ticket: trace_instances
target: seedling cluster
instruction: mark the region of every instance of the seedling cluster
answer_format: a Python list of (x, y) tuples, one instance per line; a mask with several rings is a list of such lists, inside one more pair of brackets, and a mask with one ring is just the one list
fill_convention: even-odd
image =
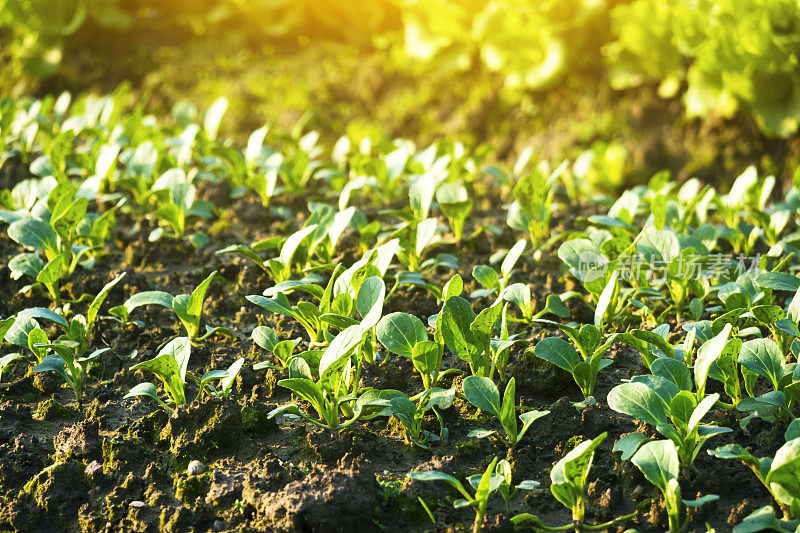
[[(290, 136), (271, 135), (265, 126), (252, 133), (243, 151), (217, 135), (228, 101), (218, 100), (198, 123), (174, 117), (161, 120), (126, 107), (124, 90), (103, 97), (25, 99), (0, 101), (0, 164), (22, 164), (31, 175), (0, 194), (7, 267), (17, 302), (35, 303), (1, 319), (0, 393), (35, 373), (52, 372), (64, 380), (82, 411), (88, 389), (112, 384), (102, 372), (107, 357), (121, 357), (134, 384), (111, 390), (136, 414), (223, 398), (244, 401), (243, 372), (257, 381), (276, 376), (276, 407), (265, 414), (284, 432), (320, 428), (334, 439), (357, 429), (383, 431), (420, 461), (460, 444), (490, 451), (478, 472), (466, 477), (430, 469), (408, 473), (409, 482), (440, 481), (455, 489), (445, 504), (474, 510), (473, 531), (480, 531), (486, 516), (504, 512), (517, 530), (590, 530), (637, 523), (650, 499), (664, 502), (670, 532), (697, 525), (693, 510), (717, 500), (711, 493), (684, 500), (684, 493), (710, 458), (743, 462), (763, 485), (772, 503), (742, 519), (739, 531), (794, 530), (800, 518), (800, 296), (798, 219), (800, 175), (783, 191), (775, 179), (747, 168), (725, 193), (694, 178), (680, 184), (663, 173), (605, 203), (596, 203), (558, 233), (555, 224), (585, 200), (572, 185), (580, 165), (519, 162), (512, 170), (486, 166), (487, 153), (447, 140), (422, 148), (406, 140), (384, 141), (343, 137), (333, 148), (320, 143), (318, 133), (298, 127)], [(110, 275), (95, 295), (74, 293), (81, 270), (109, 274), (119, 254), (118, 243), (138, 232), (153, 246), (205, 255), (207, 263), (190, 287), (132, 281), (129, 274)], [(635, 506), (598, 521), (585, 504), (595, 456), (651, 486)], [(576, 414), (598, 409), (628, 431), (580, 434), (548, 465), (540, 441), (554, 424), (557, 397), (567, 395)], [(224, 183), (230, 205), (249, 197), (280, 230), (244, 245), (223, 232), (227, 206), (215, 205), (200, 192)], [(756, 420), (785, 428), (785, 442), (772, 457), (755, 458), (740, 437)], [(147, 335), (159, 320), (174, 334), (152, 339), (140, 353), (113, 353), (112, 334)], [(397, 390), (368, 377), (394, 366), (407, 369), (407, 389)], [(531, 456), (543, 467), (539, 480), (515, 480), (518, 457)], [(537, 516), (540, 502), (562, 504), (566, 526)], [(221, 291), (237, 302), (240, 321), (209, 304)], [(529, 376), (555, 392), (549, 401), (530, 392)], [(474, 212), (488, 200), (498, 207), (492, 222)], [(245, 268), (256, 272), (260, 285), (240, 283)], [(540, 272), (551, 275), (547, 286), (532, 281)], [(487, 186), (501, 192), (485, 198)]]

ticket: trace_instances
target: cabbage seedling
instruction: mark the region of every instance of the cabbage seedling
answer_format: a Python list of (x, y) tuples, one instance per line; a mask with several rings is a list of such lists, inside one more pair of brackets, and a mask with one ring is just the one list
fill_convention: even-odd
[(607, 400), (609, 406), (612, 410), (623, 413), (643, 421), (655, 427), (657, 431), (674, 443), (682, 465), (691, 465), (702, 447), (708, 439), (718, 435), (732, 432), (730, 428), (701, 425), (702, 418), (706, 415), (719, 399), (719, 394), (713, 394), (699, 400), (699, 396), (680, 387), (668, 379), (657, 375), (639, 376), (640, 380), (624, 383), (615, 387), (609, 392)]
[(456, 183), (447, 183), (442, 185), (437, 189), (436, 197), (442, 212), (447, 218), (453, 231), (456, 242), (462, 242), (464, 225), (472, 210), (473, 202), (467, 190), (463, 185)]
[[(424, 449), (428, 450), (428, 443), (438, 441), (447, 441), (448, 430), (444, 427), (442, 418), (436, 408), (445, 409), (451, 407), (455, 394), (455, 388), (448, 389), (435, 388), (426, 390), (415, 403), (404, 394), (398, 391), (384, 391), (380, 394), (381, 398), (388, 399), (390, 403), (389, 411), (402, 423), (406, 431), (406, 441)], [(440, 423), (440, 432), (438, 436), (422, 429), (423, 415), (429, 410), (433, 410)]]
[[(800, 465), (800, 438), (794, 438), (786, 442), (776, 453), (774, 458), (766, 457), (758, 459), (753, 456), (739, 444), (729, 444), (707, 452), (716, 458), (738, 460), (751, 469), (759, 480), (767, 489), (784, 511), (785, 518), (800, 518), (800, 478), (798, 474), (798, 465)], [(769, 516), (774, 522), (775, 518), (770, 507)]]
[(441, 332), (442, 340), (454, 354), (469, 364), (472, 375), (491, 376), (494, 370), (490, 339), (495, 325), (500, 318), (502, 311), (502, 307), (497, 305), (484, 309), (476, 316), (468, 302), (459, 296), (453, 296), (447, 300), (440, 313), (440, 318), (437, 317), (437, 332)]
[(477, 533), (481, 532), (481, 527), (490, 496), (500, 488), (501, 484), (505, 481), (503, 477), (495, 473), (495, 469), (498, 462), (498, 458), (494, 458), (482, 475), (469, 476), (468, 481), (474, 492), (473, 496), (456, 477), (436, 471), (411, 472), (406, 476), (417, 481), (443, 481), (447, 483), (461, 494), (464, 498), (454, 501), (453, 506), (456, 508), (473, 507), (475, 514), (475, 519), (473, 523), (472, 532)]
[(481, 429), (474, 430), (469, 433), (470, 437), (486, 438), (492, 436), (510, 448), (514, 448), (519, 443), (534, 421), (548, 414), (550, 411), (540, 411), (534, 410), (523, 413), (519, 417), (523, 424), (521, 428), (518, 427), (516, 412), (515, 387), (515, 379), (511, 378), (506, 387), (502, 400), (497, 387), (491, 379), (479, 376), (469, 376), (462, 382), (462, 388), (465, 396), (472, 405), (493, 415), (499, 420), (505, 433), (505, 438), (499, 435), (497, 431)]
[(673, 441), (668, 440), (646, 442), (631, 458), (632, 463), (639, 469), (648, 481), (658, 488), (663, 495), (665, 500), (669, 523), (669, 531), (676, 533), (683, 530), (688, 523), (689, 519), (688, 513), (685, 521), (681, 524), (680, 520), (681, 510), (681, 504), (691, 508), (699, 507), (704, 504), (719, 499), (717, 495), (707, 495), (697, 500), (682, 500), (680, 486), (678, 480), (680, 469), (679, 453)]
[[(249, 246), (239, 245), (232, 245), (217, 251), (217, 254), (233, 253), (244, 256), (254, 262), (263, 270), (272, 277), (275, 283), (280, 283), (291, 279), (293, 270), (303, 270), (307, 262), (307, 256), (299, 262), (295, 262), (295, 257), (309, 238), (317, 229), (316, 223), (303, 228), (286, 238), (281, 246), (279, 239), (271, 238), (254, 243)], [(257, 253), (262, 251), (275, 248), (280, 245), (279, 257), (263, 260)]]
[(37, 365), (32, 369), (35, 373), (52, 371), (62, 377), (75, 394), (79, 411), (83, 411), (82, 397), (86, 371), (89, 362), (111, 349), (106, 347), (95, 351), (87, 357), (78, 357), (77, 352), (79, 344), (65, 341), (52, 344), (35, 344), (37, 348), (51, 349), (56, 353), (47, 356)]
[[(305, 360), (297, 357), (290, 362), (290, 377), (279, 381), (277, 384), (290, 390), (300, 398), (308, 402), (317, 413), (317, 419), (301, 411), (296, 404), (289, 404), (276, 408), (268, 414), (269, 419), (282, 414), (301, 417), (317, 426), (332, 430), (339, 430), (349, 426), (362, 417), (368, 418), (380, 415), (389, 405), (389, 400), (380, 397), (378, 392), (369, 390), (362, 392), (358, 389), (360, 362), (362, 358), (360, 352), (366, 333), (360, 325), (353, 325), (340, 332), (328, 346), (320, 359), (318, 373), (319, 379), (314, 381), (309, 367)], [(355, 376), (351, 374), (353, 356), (357, 360)], [(347, 416), (347, 420), (340, 423), (340, 411)]]
[(422, 321), (418, 318), (408, 313), (396, 312), (382, 317), (376, 328), (378, 341), (390, 352), (410, 359), (414, 367), (422, 377), (423, 385), (426, 390), (433, 388), (447, 375), (457, 373), (458, 369), (449, 369), (443, 372), (441, 371), (442, 347), (439, 343), (428, 340), (428, 333)]
[[(177, 337), (166, 344), (159, 352), (155, 358), (134, 365), (130, 370), (145, 370), (154, 374), (162, 383), (168, 399), (165, 403), (159, 396), (156, 387), (153, 383), (147, 382), (139, 384), (126, 394), (124, 398), (139, 396), (146, 396), (154, 399), (163, 407), (169, 411), (180, 405), (187, 403), (187, 375), (200, 386), (195, 400), (199, 399), (204, 392), (212, 396), (227, 396), (230, 392), (233, 384), (244, 362), (242, 358), (236, 361), (226, 370), (212, 370), (198, 378), (187, 373), (189, 359), (191, 355), (191, 340), (187, 337)], [(220, 388), (212, 387), (210, 382), (220, 380)]]
[(521, 239), (507, 252), (501, 264), (500, 273), (490, 266), (486, 265), (477, 265), (473, 267), (472, 274), (475, 279), (483, 288), (477, 289), (470, 294), (471, 298), (487, 297), (496, 293), (502, 293), (506, 287), (514, 270), (515, 265), (526, 247), (527, 243), (526, 239)]
[(203, 305), (208, 287), (217, 274), (215, 270), (204, 281), (199, 284), (191, 294), (182, 294), (175, 296), (163, 291), (145, 291), (133, 295), (121, 306), (114, 307), (110, 312), (124, 322), (128, 321), (129, 315), (135, 308), (147, 305), (159, 305), (171, 310), (175, 313), (183, 325), (190, 340), (194, 343), (203, 341), (218, 333), (233, 338), (233, 333), (228, 329), (220, 326), (212, 327), (207, 325), (205, 334), (199, 336)]
[(613, 363), (611, 359), (604, 359), (603, 356), (615, 340), (615, 336), (600, 346), (602, 337), (598, 329), (590, 325), (584, 325), (580, 330), (572, 329), (572, 335), (579, 340), (580, 353), (571, 344), (559, 337), (548, 337), (538, 342), (534, 348), (534, 355), (570, 373), (583, 394), (585, 399), (592, 395), (597, 376), (601, 370)]
[(510, 514), (510, 502), (519, 490), (531, 490), (539, 486), (539, 482), (532, 480), (525, 480), (514, 486), (513, 481), (511, 464), (507, 460), (503, 459), (496, 464), (495, 473), (502, 477), (503, 481), (497, 490), (501, 495), (505, 503), (506, 514)]
[(636, 516), (635, 512), (631, 514), (619, 517), (602, 524), (593, 525), (584, 523), (585, 517), (585, 488), (595, 452), (598, 447), (607, 436), (606, 432), (593, 439), (584, 441), (574, 448), (555, 464), (551, 472), (551, 493), (564, 506), (571, 511), (573, 522), (567, 526), (551, 527), (545, 526), (539, 517), (526, 513), (521, 514), (511, 518), (516, 530), (531, 527), (536, 530), (541, 529), (547, 531), (559, 531), (572, 529), (576, 531), (605, 529), (615, 524), (627, 521)]

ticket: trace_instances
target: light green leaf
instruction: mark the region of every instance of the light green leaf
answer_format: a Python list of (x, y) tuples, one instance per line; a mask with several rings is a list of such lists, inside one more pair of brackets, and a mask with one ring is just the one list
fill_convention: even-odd
[(396, 312), (385, 316), (377, 323), (377, 336), (379, 341), (385, 348), (391, 352), (404, 357), (412, 358), (412, 349), (419, 343), (427, 340), (427, 331), (424, 325), (420, 319), (407, 313)]

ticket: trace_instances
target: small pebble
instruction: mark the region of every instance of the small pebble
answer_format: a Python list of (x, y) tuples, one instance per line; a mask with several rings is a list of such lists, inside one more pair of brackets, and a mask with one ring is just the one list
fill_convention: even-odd
[(198, 475), (204, 472), (206, 466), (198, 460), (194, 460), (189, 463), (187, 470), (188, 475)]
[(129, 506), (135, 508), (142, 508), (146, 506), (146, 504), (142, 501), (138, 500), (134, 500), (129, 503)]
[(223, 531), (225, 528), (225, 523), (218, 519), (214, 521), (213, 526), (214, 531)]
[(85, 469), (85, 474), (90, 478), (94, 478), (103, 475), (103, 465), (99, 461), (95, 460), (90, 463)]

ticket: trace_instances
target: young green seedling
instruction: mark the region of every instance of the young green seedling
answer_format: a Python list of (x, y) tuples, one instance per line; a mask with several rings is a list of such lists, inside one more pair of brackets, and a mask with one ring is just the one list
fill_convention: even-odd
[(218, 333), (233, 338), (233, 333), (228, 329), (220, 326), (214, 327), (206, 326), (206, 333), (199, 337), (203, 305), (208, 287), (218, 273), (214, 271), (190, 294), (182, 294), (175, 296), (163, 291), (146, 291), (135, 294), (128, 299), (123, 305), (113, 308), (110, 312), (124, 322), (128, 321), (130, 313), (138, 307), (146, 305), (159, 305), (171, 310), (175, 313), (183, 325), (192, 343), (202, 342)]
[(474, 430), (469, 433), (470, 437), (484, 438), (492, 436), (510, 448), (514, 448), (519, 443), (534, 421), (548, 414), (550, 411), (540, 411), (534, 410), (523, 413), (519, 417), (523, 424), (521, 428), (518, 427), (516, 411), (515, 388), (515, 379), (511, 378), (506, 387), (502, 400), (497, 387), (493, 381), (488, 378), (477, 376), (468, 376), (462, 383), (462, 388), (465, 396), (472, 405), (493, 415), (499, 420), (505, 433), (505, 438), (499, 435), (497, 431), (490, 431), (483, 429)]
[(436, 198), (442, 212), (447, 218), (453, 231), (456, 242), (461, 242), (465, 223), (469, 216), (473, 206), (473, 201), (469, 196), (467, 189), (463, 185), (456, 183), (448, 183), (440, 185), (436, 193)]
[(475, 514), (475, 518), (472, 528), (472, 533), (479, 533), (491, 494), (498, 490), (505, 479), (494, 472), (498, 461), (495, 457), (482, 475), (469, 476), (468, 481), (475, 494), (471, 494), (457, 478), (441, 472), (435, 471), (411, 472), (406, 476), (417, 481), (443, 481), (447, 483), (464, 497), (453, 502), (454, 508), (473, 507)]
[[(538, 342), (534, 348), (535, 356), (547, 361), (571, 374), (575, 382), (579, 387), (585, 398), (589, 398), (593, 393), (597, 376), (601, 370), (613, 363), (611, 359), (604, 359), (603, 356), (615, 340), (615, 335), (601, 345), (602, 335), (597, 327), (590, 325), (583, 325), (580, 330), (569, 328), (571, 337), (576, 341), (581, 352), (577, 351), (571, 344), (559, 337), (548, 337)], [(569, 327), (561, 325), (562, 329)]]
[(595, 452), (598, 447), (607, 436), (606, 432), (593, 439), (581, 442), (556, 463), (551, 472), (551, 492), (555, 498), (571, 512), (573, 520), (571, 524), (554, 527), (546, 526), (538, 516), (525, 513), (516, 516), (511, 519), (516, 529), (532, 528), (537, 531), (596, 530), (606, 529), (613, 525), (627, 521), (636, 516), (636, 512), (631, 514), (619, 517), (605, 523), (593, 525), (585, 523), (585, 489)]
[(437, 342), (429, 341), (427, 331), (422, 321), (418, 318), (407, 313), (395, 312), (381, 318), (377, 325), (377, 339), (388, 351), (411, 360), (414, 367), (422, 377), (423, 385), (426, 390), (433, 388), (447, 375), (457, 373), (458, 369), (451, 369), (441, 372), (442, 348)]
[[(280, 283), (291, 279), (294, 271), (302, 271), (306, 266), (308, 259), (308, 242), (317, 229), (317, 225), (313, 224), (301, 229), (288, 237), (281, 243), (281, 239), (271, 238), (254, 243), (249, 246), (239, 245), (232, 245), (217, 251), (217, 254), (235, 253), (243, 256), (251, 260), (272, 277), (275, 283)], [(280, 246), (279, 256), (275, 258), (264, 260), (257, 253)], [(298, 262), (294, 259), (301, 254), (302, 258)]]
[[(148, 238), (152, 243), (166, 236), (181, 240), (185, 234), (189, 217), (208, 219), (213, 216), (213, 204), (205, 200), (197, 198), (197, 188), (187, 177), (185, 172), (179, 168), (173, 168), (164, 173), (154, 184), (151, 190), (151, 197), (157, 207), (153, 215), (171, 230), (171, 234), (165, 232), (163, 226), (159, 226), (151, 232)], [(198, 249), (208, 243), (209, 237), (200, 231), (189, 236), (190, 243)]]
[(441, 319), (437, 318), (437, 332), (441, 331), (442, 339), (450, 351), (469, 364), (472, 375), (490, 377), (494, 372), (492, 353), (490, 340), (495, 325), (500, 318), (502, 311), (502, 307), (497, 305), (484, 309), (476, 316), (468, 302), (459, 296), (453, 296), (447, 300), (440, 314)]
[(497, 293), (498, 294), (502, 293), (507, 286), (516, 264), (527, 245), (527, 241), (524, 238), (516, 243), (506, 254), (501, 264), (500, 273), (490, 266), (486, 265), (477, 265), (473, 267), (472, 274), (475, 279), (483, 288), (477, 289), (470, 294), (471, 298), (487, 297)]
[[(719, 394), (712, 394), (698, 400), (699, 396), (686, 389), (682, 389), (672, 381), (659, 375), (637, 376), (633, 381), (616, 386), (609, 392), (607, 401), (610, 408), (643, 421), (655, 427), (657, 431), (674, 443), (681, 462), (685, 466), (691, 465), (702, 447), (708, 439), (721, 434), (732, 432), (730, 428), (701, 425), (702, 418), (711, 410), (719, 399)], [(690, 388), (692, 379), (687, 374), (679, 379)], [(676, 364), (674, 368), (664, 369), (674, 375), (680, 375)]]
[[(446, 409), (451, 406), (455, 396), (455, 388), (448, 389), (434, 388), (427, 390), (421, 395), (416, 404), (404, 394), (398, 391), (384, 391), (379, 395), (390, 402), (389, 410), (403, 425), (406, 431), (406, 441), (427, 450), (431, 442), (447, 441), (448, 431), (444, 426), (442, 417), (436, 408)], [(440, 427), (439, 436), (422, 429), (422, 424), (425, 413), (429, 410), (433, 411), (439, 421)]]
[[(751, 469), (759, 480), (767, 489), (784, 512), (784, 519), (793, 518), (800, 518), (800, 478), (798, 467), (800, 463), (800, 438), (794, 438), (786, 442), (775, 454), (774, 458), (764, 457), (759, 459), (753, 456), (739, 444), (729, 444), (707, 452), (716, 458), (738, 460)], [(769, 518), (777, 522), (770, 507), (770, 513), (763, 513), (762, 520)], [(778, 524), (782, 527), (776, 531), (787, 528), (787, 524)]]
[(552, 173), (545, 175), (545, 169), (540, 168), (521, 176), (514, 188), (513, 193), (515, 201), (509, 206), (507, 216), (507, 224), (514, 229), (528, 232), (534, 249), (538, 249), (550, 235), (550, 222), (554, 206), (553, 201), (556, 183), (567, 166), (565, 161)]
[[(234, 362), (227, 371), (212, 370), (199, 377), (187, 374), (188, 364), (191, 354), (192, 343), (188, 337), (177, 337), (166, 344), (159, 352), (155, 358), (134, 365), (130, 370), (144, 370), (153, 373), (161, 382), (167, 397), (166, 403), (159, 397), (156, 386), (149, 382), (142, 383), (136, 386), (127, 393), (124, 398), (139, 396), (145, 396), (155, 399), (161, 406), (171, 412), (176, 407), (187, 403), (187, 376), (199, 385), (196, 400), (204, 393), (214, 396), (224, 396), (228, 395), (244, 361), (240, 359)], [(211, 387), (211, 381), (220, 380), (221, 384), (220, 388)]]
[(498, 488), (498, 491), (501, 495), (505, 503), (506, 514), (511, 515), (510, 504), (511, 500), (519, 490), (532, 490), (541, 484), (533, 480), (525, 480), (514, 486), (513, 481), (511, 464), (507, 460), (503, 459), (497, 463), (495, 471), (497, 475), (501, 476), (503, 480), (501, 484)]
[(536, 305), (531, 296), (531, 289), (529, 285), (522, 283), (515, 283), (505, 288), (500, 294), (500, 299), (515, 304), (519, 309), (522, 316), (522, 320), (515, 320), (529, 323), (533, 323), (537, 319), (547, 314), (552, 314), (561, 318), (565, 318), (569, 317), (569, 311), (564, 305), (562, 300), (558, 295), (552, 294), (547, 297), (545, 307), (540, 311), (536, 313)]
[[(389, 406), (389, 401), (379, 396), (378, 392), (373, 390), (362, 391), (358, 389), (359, 375), (362, 358), (361, 347), (365, 340), (365, 331), (358, 325), (353, 325), (340, 332), (328, 346), (320, 359), (318, 373), (319, 379), (314, 381), (309, 367), (305, 360), (297, 357), (290, 361), (289, 378), (281, 380), (277, 384), (290, 390), (300, 398), (308, 402), (316, 412), (317, 418), (313, 417), (300, 410), (296, 404), (289, 404), (276, 408), (267, 417), (272, 418), (281, 414), (298, 416), (317, 426), (331, 430), (338, 430), (348, 427), (360, 419), (378, 416)], [(340, 412), (348, 418), (344, 422), (340, 422)], [(353, 373), (352, 359), (356, 359), (355, 372)]]
[(75, 394), (79, 411), (83, 411), (82, 395), (88, 363), (111, 349), (106, 347), (95, 351), (87, 357), (77, 357), (78, 344), (66, 341), (54, 344), (37, 344), (36, 347), (48, 349), (52, 349), (55, 353), (44, 357), (42, 361), (31, 370), (36, 373), (52, 371), (62, 377)]
[(669, 523), (669, 531), (676, 533), (683, 530), (689, 522), (688, 512), (684, 523), (680, 522), (681, 510), (681, 504), (691, 508), (699, 507), (704, 504), (719, 499), (717, 495), (707, 495), (697, 500), (682, 500), (678, 478), (680, 471), (680, 463), (676, 446), (671, 440), (660, 440), (645, 443), (631, 458), (632, 463), (639, 469), (648, 481), (658, 488), (664, 497), (666, 505)]
[(288, 368), (292, 358), (297, 356), (293, 351), (299, 343), (301, 339), (287, 340), (281, 341), (276, 333), (273, 329), (266, 326), (258, 326), (253, 331), (251, 336), (255, 344), (267, 351), (273, 354), (276, 364), (271, 361), (265, 361), (252, 367), (256, 370), (264, 368)]
[(95, 256), (102, 248), (109, 237), (114, 223), (114, 213), (118, 205), (107, 211), (101, 216), (87, 212), (89, 199), (80, 195), (76, 187), (67, 181), (57, 185), (29, 211), (0, 212), (0, 219), (9, 222), (8, 236), (17, 243), (35, 251), (18, 255), (9, 262), (12, 279), (18, 279), (24, 275), (35, 280), (35, 284), (24, 288), (25, 292), (37, 284), (43, 286), (57, 307), (61, 305), (61, 281), (69, 277), (80, 264), (87, 268), (92, 268)]

